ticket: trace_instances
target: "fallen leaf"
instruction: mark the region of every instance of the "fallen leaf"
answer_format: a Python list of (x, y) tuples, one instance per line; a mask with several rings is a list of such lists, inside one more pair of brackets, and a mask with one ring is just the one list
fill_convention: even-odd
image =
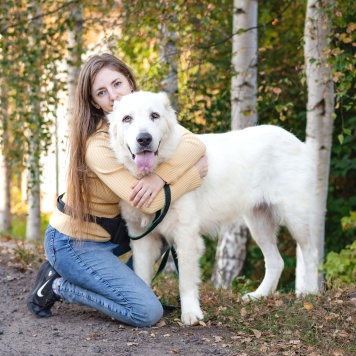
[(276, 300), (275, 303), (276, 306), (282, 306), (284, 304), (283, 300)]
[(244, 338), (246, 339), (242, 339), (241, 342), (244, 343), (248, 343), (252, 341), (252, 338)]
[(334, 350), (333, 353), (334, 356), (343, 356), (344, 354), (342, 350)]
[(224, 338), (220, 336), (216, 335), (213, 335), (214, 341), (217, 342), (221, 342)]
[(166, 324), (165, 320), (161, 320), (154, 326), (158, 327), (162, 327), (166, 325)]
[(306, 302), (305, 304), (304, 302), (304, 307), (305, 309), (310, 310), (314, 308), (314, 307), (310, 302)]
[(144, 334), (148, 334), (148, 331), (141, 331), (137, 334), (139, 335)]
[(174, 349), (173, 348), (170, 352), (174, 354), (178, 354), (179, 353), (178, 350)]
[(210, 342), (210, 339), (206, 338), (202, 338), (202, 341), (209, 342)]
[(175, 318), (174, 321), (176, 321), (178, 325), (183, 327), (184, 325), (181, 321), (181, 319), (177, 318)]
[(190, 325), (192, 326), (206, 326), (206, 323), (202, 321), (198, 321), (196, 322), (192, 324)]
[(242, 308), (240, 311), (240, 315), (243, 317), (245, 317), (247, 314), (247, 312), (245, 308)]
[(128, 341), (127, 346), (138, 346), (138, 343), (136, 342), (129, 342)]
[(256, 338), (260, 338), (262, 334), (259, 330), (254, 329), (250, 329), (254, 334)]
[(342, 330), (340, 330), (338, 334), (339, 336), (347, 338), (350, 336), (346, 331)]

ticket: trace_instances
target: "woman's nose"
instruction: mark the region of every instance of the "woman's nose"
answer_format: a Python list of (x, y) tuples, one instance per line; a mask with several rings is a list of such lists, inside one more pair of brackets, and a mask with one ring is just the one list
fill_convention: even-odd
[(112, 89), (109, 91), (110, 99), (114, 101), (120, 99), (120, 94), (116, 91), (114, 90), (116, 89)]

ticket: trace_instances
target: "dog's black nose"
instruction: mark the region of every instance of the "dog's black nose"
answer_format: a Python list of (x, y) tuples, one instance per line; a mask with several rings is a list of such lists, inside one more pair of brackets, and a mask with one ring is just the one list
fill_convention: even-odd
[(152, 138), (151, 134), (147, 133), (140, 133), (137, 137), (136, 139), (139, 144), (143, 147), (147, 147), (152, 141)]

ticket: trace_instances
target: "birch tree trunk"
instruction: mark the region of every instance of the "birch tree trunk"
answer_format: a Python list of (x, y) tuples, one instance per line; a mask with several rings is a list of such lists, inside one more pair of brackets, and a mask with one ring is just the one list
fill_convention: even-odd
[[(160, 41), (160, 60), (164, 68), (168, 70), (165, 73), (164, 78), (161, 82), (161, 89), (169, 95), (173, 109), (178, 111), (178, 53), (176, 43), (177, 37), (175, 31), (170, 31), (165, 23), (161, 23), (159, 27), (160, 27), (161, 36)], [(172, 20), (173, 23), (176, 23), (176, 15)]]
[(6, 149), (8, 145), (8, 133), (7, 129), (8, 113), (8, 101), (6, 84), (2, 83), (0, 91), (1, 103), (2, 118), (0, 135), (1, 139), (0, 150), (0, 231), (5, 231), (11, 229), (11, 196), (10, 192), (11, 172), (10, 163), (8, 157), (6, 153)]
[[(306, 78), (308, 90), (306, 144), (310, 147), (311, 153), (314, 157), (317, 171), (317, 185), (315, 193), (316, 198), (312, 220), (311, 233), (317, 247), (319, 262), (324, 258), (324, 251), (325, 215), (326, 208), (332, 139), (334, 104), (334, 90), (331, 69), (327, 61), (328, 38), (330, 33), (330, 21), (329, 14), (326, 7), (334, 2), (330, 0), (308, 0), (305, 24), (304, 37), (304, 53), (306, 69)], [(297, 263), (296, 278), (296, 285), (302, 285), (301, 280), (304, 274), (301, 263)], [(301, 258), (301, 251), (297, 246), (297, 260)]]
[[(35, 125), (30, 125), (28, 143), (28, 158), (27, 162), (28, 176), (28, 190), (27, 197), (28, 213), (26, 227), (26, 242), (32, 243), (40, 240), (40, 228), (41, 224), (40, 211), (40, 134), (40, 128)], [(36, 36), (40, 30), (41, 26), (40, 20), (33, 21), (33, 17), (39, 18), (40, 10), (34, 1), (31, 5), (32, 11), (29, 15), (29, 20), (32, 20), (33, 33), (29, 40), (30, 50), (35, 51)], [(39, 115), (41, 114), (40, 103), (38, 99), (40, 95), (34, 95), (30, 87), (29, 94), (34, 98), (31, 110), (31, 122), (34, 123), (38, 120)], [(33, 86), (37, 87), (38, 94), (40, 90), (40, 79), (35, 77), (36, 80)]]
[[(258, 48), (257, 27), (257, 16), (258, 4), (257, 0), (234, 0), (233, 25), (232, 56), (233, 75), (231, 85), (232, 122), (231, 126), (232, 130), (238, 130), (257, 124), (257, 119), (256, 103), (257, 101), (257, 52)], [(241, 273), (246, 258), (248, 238), (248, 230), (242, 219), (238, 219), (233, 225), (223, 228), (220, 233), (216, 254), (216, 259), (212, 279), (215, 286), (226, 288), (230, 286), (234, 278)]]

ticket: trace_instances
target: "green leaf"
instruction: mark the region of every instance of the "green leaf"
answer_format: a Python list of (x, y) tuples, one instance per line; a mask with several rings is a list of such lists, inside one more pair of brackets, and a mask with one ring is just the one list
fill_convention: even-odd
[(344, 141), (344, 135), (343, 134), (339, 134), (338, 137), (339, 143), (342, 145)]

